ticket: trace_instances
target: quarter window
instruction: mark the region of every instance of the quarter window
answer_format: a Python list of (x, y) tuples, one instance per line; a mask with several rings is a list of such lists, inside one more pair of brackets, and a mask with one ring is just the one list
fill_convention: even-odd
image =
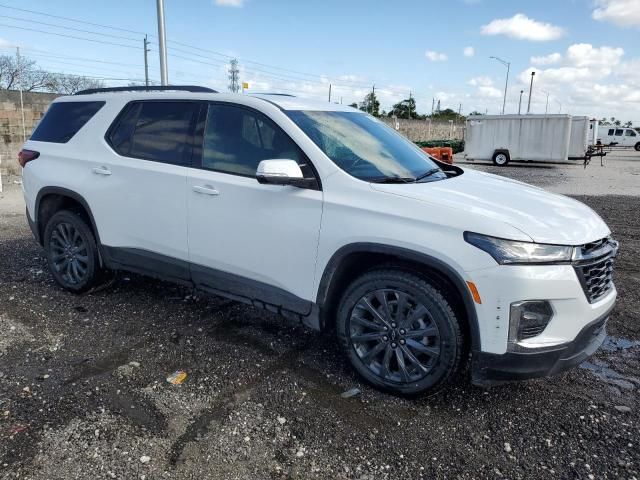
[(58, 143), (66, 143), (101, 109), (105, 102), (101, 101), (96, 101), (92, 102), (58, 102), (51, 105), (43, 118), (29, 139), (36, 141)]
[(608, 132), (608, 136), (613, 136), (614, 134), (614, 129), (609, 129)]
[(198, 102), (182, 102), (178, 101), (166, 102), (148, 101), (150, 102), (134, 102), (128, 105), (117, 125), (109, 134), (109, 140), (112, 146), (120, 155), (179, 165), (186, 165), (190, 162), (188, 144), (190, 130), (199, 106)]
[(304, 154), (296, 144), (290, 139), (286, 133), (261, 113), (237, 106), (220, 104), (210, 104), (204, 133), (202, 155), (202, 167), (207, 169), (245, 176), (255, 176), (259, 162), (268, 159), (287, 159), (294, 160), (300, 165), (305, 177), (313, 178), (313, 172)]

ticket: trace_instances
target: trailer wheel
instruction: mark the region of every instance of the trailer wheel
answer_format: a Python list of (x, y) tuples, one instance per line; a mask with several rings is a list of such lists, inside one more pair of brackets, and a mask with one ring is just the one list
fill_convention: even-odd
[(499, 166), (505, 166), (509, 163), (510, 159), (508, 151), (496, 151), (493, 156), (492, 159), (494, 165)]
[(636, 151), (640, 151), (640, 142), (638, 142), (634, 145), (636, 146), (634, 147)]

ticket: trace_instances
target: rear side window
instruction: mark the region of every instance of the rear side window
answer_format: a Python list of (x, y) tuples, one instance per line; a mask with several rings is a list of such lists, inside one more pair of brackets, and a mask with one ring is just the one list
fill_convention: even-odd
[(615, 134), (615, 136), (622, 136), (623, 134), (623, 130), (621, 129), (616, 129)]
[(164, 101), (134, 102), (127, 106), (108, 135), (108, 140), (114, 150), (121, 155), (160, 162), (181, 165), (186, 165), (190, 162), (188, 145), (190, 132), (199, 107), (198, 102)]
[(608, 135), (611, 136), (615, 135), (614, 134), (614, 129), (609, 129), (608, 131)]
[(106, 103), (102, 101), (95, 101), (93, 102), (58, 102), (51, 105), (31, 136), (30, 139), (36, 141), (58, 143), (67, 143), (100, 109)]

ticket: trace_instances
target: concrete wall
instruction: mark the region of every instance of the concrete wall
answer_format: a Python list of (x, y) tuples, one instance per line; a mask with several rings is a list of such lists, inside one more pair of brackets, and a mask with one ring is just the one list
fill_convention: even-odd
[[(398, 131), (414, 142), (432, 140), (459, 139), (463, 139), (464, 123), (453, 124), (453, 128), (448, 122), (431, 122), (427, 120), (418, 120), (398, 119), (399, 127)], [(395, 119), (385, 117), (380, 119), (393, 128), (395, 128)]]
[[(17, 163), (17, 155), (23, 143), (22, 115), (20, 108), (20, 92), (11, 90), (0, 90), (0, 152), (1, 160), (0, 169), (3, 174), (12, 173), (19, 174), (19, 167)], [(35, 125), (41, 118), (49, 105), (58, 95), (46, 93), (23, 92), (24, 120), (26, 138), (28, 139)]]

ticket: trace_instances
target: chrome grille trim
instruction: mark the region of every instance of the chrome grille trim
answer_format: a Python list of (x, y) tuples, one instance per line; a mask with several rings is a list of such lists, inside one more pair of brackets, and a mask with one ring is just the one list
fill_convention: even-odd
[(618, 242), (610, 238), (606, 238), (595, 242), (591, 242), (580, 247), (574, 248), (574, 268), (582, 286), (589, 303), (594, 303), (611, 291), (613, 287), (613, 271), (614, 259), (617, 255), (618, 251)]

